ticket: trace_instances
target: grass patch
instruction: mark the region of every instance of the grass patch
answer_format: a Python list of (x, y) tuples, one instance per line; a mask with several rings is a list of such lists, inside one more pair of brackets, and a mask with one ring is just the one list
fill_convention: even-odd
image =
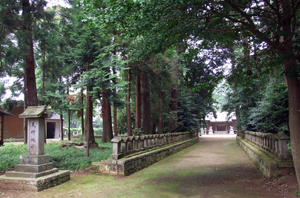
[[(100, 149), (98, 148), (90, 149), (90, 156), (88, 159), (86, 156), (86, 149), (82, 149), (73, 147), (64, 147), (60, 146), (65, 142), (59, 141), (61, 142), (53, 142), (45, 144), (45, 154), (50, 156), (50, 161), (54, 162), (54, 166), (62, 170), (74, 170), (85, 169), (89, 167), (93, 161), (95, 162), (108, 159), (112, 151), (112, 143), (102, 143), (100, 139), (95, 139), (101, 148), (105, 147), (108, 149)], [(20, 155), (27, 155), (27, 145), (21, 144), (10, 144), (6, 143), (4, 147), (0, 147), (0, 172), (14, 167), (15, 165), (20, 163)]]

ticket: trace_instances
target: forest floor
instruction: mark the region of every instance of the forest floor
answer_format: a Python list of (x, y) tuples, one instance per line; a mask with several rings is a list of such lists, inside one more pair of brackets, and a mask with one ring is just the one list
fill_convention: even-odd
[(236, 144), (234, 136), (212, 136), (207, 135), (200, 137), (200, 143), (196, 144), (138, 172), (126, 177), (109, 176), (96, 173), (91, 169), (85, 172), (73, 172), (71, 175), (71, 180), (61, 185), (38, 193), (0, 189), (0, 197), (58, 197), (87, 197), (91, 198), (96, 197), (192, 197), (215, 198), (291, 198), (296, 197), (294, 193), (297, 189), (297, 182), (294, 174), (285, 175), (275, 178), (267, 179), (256, 169), (251, 161), (242, 149)]

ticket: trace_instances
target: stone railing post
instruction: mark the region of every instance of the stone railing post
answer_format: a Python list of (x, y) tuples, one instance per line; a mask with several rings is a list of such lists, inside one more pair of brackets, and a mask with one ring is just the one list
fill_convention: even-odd
[(291, 159), (291, 155), (288, 152), (288, 145), (287, 147), (288, 141), (291, 139), (285, 134), (283, 133), (278, 136), (278, 146), (279, 150), (278, 157), (280, 160), (287, 159)]
[(154, 141), (153, 140), (153, 135), (148, 135), (148, 143), (150, 148), (154, 147), (153, 146)]
[(127, 144), (128, 138), (127, 137), (123, 137), (122, 140), (122, 149), (123, 157), (127, 155), (128, 151), (127, 148)]
[(112, 159), (116, 160), (121, 158), (122, 156), (123, 158), (123, 154), (121, 152), (121, 144), (122, 138), (117, 136), (118, 137), (114, 137), (111, 141), (113, 144), (113, 153), (111, 155), (111, 159)]
[(149, 147), (148, 142), (148, 135), (145, 135), (144, 138), (144, 148), (148, 148)]
[(140, 146), (139, 150), (143, 151), (145, 148), (144, 142), (145, 144), (144, 140), (144, 136), (140, 136), (139, 141)]
[(139, 150), (140, 141), (140, 137), (138, 136), (134, 136), (133, 139), (134, 143), (133, 141), (134, 145), (133, 143), (133, 148), (134, 152), (138, 152)]
[(158, 146), (159, 145), (158, 140), (158, 135), (156, 135), (158, 134), (154, 135), (155, 139), (154, 138), (155, 146)]
[(133, 151), (133, 138), (134, 140), (133, 136), (128, 136), (127, 146), (127, 150), (130, 155)]

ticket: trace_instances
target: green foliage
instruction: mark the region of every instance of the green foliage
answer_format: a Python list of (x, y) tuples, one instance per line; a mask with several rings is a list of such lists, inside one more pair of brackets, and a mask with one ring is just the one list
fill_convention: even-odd
[[(90, 156), (88, 159), (86, 156), (86, 150), (73, 147), (62, 147), (61, 144), (65, 142), (53, 142), (45, 144), (45, 154), (50, 155), (50, 161), (54, 163), (54, 167), (65, 170), (72, 170), (85, 169), (89, 167), (92, 162), (98, 161), (105, 160), (109, 158), (112, 151), (112, 143), (101, 143), (101, 139), (95, 139), (98, 141), (99, 147), (105, 147), (108, 149), (102, 149), (98, 148), (90, 149)], [(21, 155), (27, 155), (27, 145), (19, 144), (12, 144), (6, 143), (4, 147), (0, 147), (0, 161), (1, 159), (0, 168), (1, 171), (6, 170), (15, 166), (13, 165), (19, 164), (19, 160)]]
[(10, 112), (13, 108), (14, 107), (22, 106), (24, 105), (23, 101), (11, 100), (13, 99), (7, 98), (6, 100), (1, 103), (1, 108), (8, 112)]
[(0, 169), (1, 171), (6, 170), (9, 168), (13, 168), (14, 166), (15, 165), (20, 163), (20, 156), (22, 155), (26, 155), (27, 153), (27, 145), (19, 144), (6, 144), (2, 147), (0, 147), (0, 161), (1, 161), (0, 165)]
[(296, 190), (298, 191), (295, 191), (295, 195), (298, 197), (300, 197), (300, 190)]
[(284, 82), (273, 81), (268, 84), (262, 95), (262, 98), (260, 102), (258, 102), (257, 106), (251, 109), (249, 119), (250, 119), (250, 123), (256, 131), (269, 132), (274, 133), (282, 131), (288, 131), (288, 98), (287, 87)]
[[(74, 133), (78, 134), (81, 134), (82, 130), (81, 128), (70, 128), (71, 133), (76, 134)], [(101, 135), (103, 133), (103, 129), (102, 128), (98, 128), (94, 127), (93, 130), (94, 128), (94, 133), (97, 135)], [(64, 133), (67, 134), (68, 132), (68, 128), (64, 127)]]

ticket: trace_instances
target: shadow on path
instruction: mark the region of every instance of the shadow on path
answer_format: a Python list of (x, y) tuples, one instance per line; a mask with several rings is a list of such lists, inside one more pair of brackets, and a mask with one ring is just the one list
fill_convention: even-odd
[[(200, 142), (161, 161), (127, 177), (117, 177), (95, 174), (83, 175), (71, 174), (71, 181), (59, 186), (37, 193), (32, 193), (22, 192), (21, 197), (126, 197), (192, 197), (215, 198), (268, 198), (285, 197), (285, 195), (278, 193), (276, 190), (268, 189), (265, 184), (267, 181), (263, 176), (253, 165), (249, 158), (239, 146), (235, 143), (235, 136), (231, 137), (227, 135), (223, 137), (211, 136), (208, 135), (200, 137)], [(20, 197), (20, 193), (18, 194), (13, 191), (0, 192), (0, 197)]]

